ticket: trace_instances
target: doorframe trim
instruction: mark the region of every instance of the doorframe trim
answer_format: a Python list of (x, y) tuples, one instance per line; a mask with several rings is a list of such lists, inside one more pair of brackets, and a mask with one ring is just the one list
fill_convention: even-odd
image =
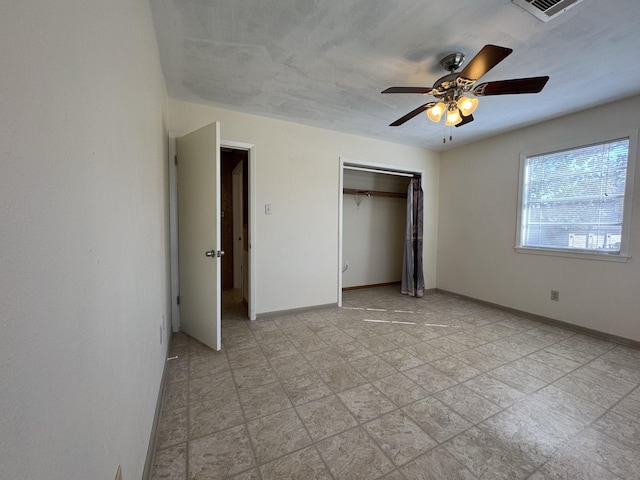
[(177, 167), (174, 160), (177, 153), (176, 139), (179, 135), (169, 131), (169, 156), (168, 160), (169, 174), (169, 220), (170, 238), (169, 242), (170, 258), (170, 286), (171, 324), (172, 332), (177, 333), (180, 327), (180, 313), (177, 302), (179, 291), (178, 254), (178, 235), (177, 212)]
[(220, 147), (229, 148), (246, 151), (248, 156), (248, 166), (249, 190), (248, 195), (249, 217), (249, 248), (248, 252), (249, 262), (249, 269), (248, 273), (249, 281), (249, 288), (248, 311), (250, 320), (256, 320), (256, 257), (253, 246), (255, 244), (256, 226), (256, 174), (256, 152), (255, 145), (242, 142), (220, 139)]
[[(171, 328), (174, 333), (180, 330), (180, 312), (177, 303), (177, 299), (179, 292), (178, 255), (177, 197), (177, 167), (174, 161), (177, 152), (176, 143), (176, 138), (182, 135), (174, 132), (169, 132), (169, 156), (168, 160), (169, 166), (169, 232), (170, 243), (169, 247), (170, 265), (170, 282)], [(253, 248), (256, 236), (256, 210), (255, 206), (256, 192), (256, 150), (254, 144), (220, 139), (220, 148), (224, 147), (247, 151), (249, 168), (249, 190), (248, 194), (249, 210), (249, 288), (248, 311), (250, 320), (256, 320), (256, 256)]]

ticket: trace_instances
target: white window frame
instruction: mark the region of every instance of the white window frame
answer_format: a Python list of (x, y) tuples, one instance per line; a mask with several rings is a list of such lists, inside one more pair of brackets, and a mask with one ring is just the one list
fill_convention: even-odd
[[(516, 241), (515, 252), (522, 253), (606, 261), (625, 262), (630, 258), (629, 247), (632, 213), (633, 189), (635, 182), (635, 170), (637, 159), (638, 129), (628, 131), (591, 137), (583, 141), (577, 141), (564, 145), (520, 153), (516, 232)], [(620, 252), (605, 252), (593, 250), (585, 250), (557, 249), (545, 247), (536, 247), (522, 246), (522, 209), (524, 190), (524, 181), (526, 160), (530, 157), (544, 155), (565, 150), (569, 150), (612, 141), (629, 138), (629, 146), (623, 215), (620, 248)]]

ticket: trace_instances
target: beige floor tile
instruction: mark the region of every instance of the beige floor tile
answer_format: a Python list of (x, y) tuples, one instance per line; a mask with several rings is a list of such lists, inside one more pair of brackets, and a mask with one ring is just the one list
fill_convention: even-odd
[(586, 422), (567, 417), (541, 403), (526, 399), (493, 416), (478, 426), (502, 443), (537, 467), (543, 464), (554, 454), (556, 450), (578, 433), (586, 426)]
[(348, 365), (341, 365), (333, 366), (319, 370), (318, 373), (325, 383), (336, 393), (350, 389), (368, 382), (367, 380), (352, 367)]
[(420, 343), (404, 347), (404, 349), (413, 355), (418, 358), (424, 363), (429, 363), (439, 359), (447, 357), (450, 354), (442, 350), (427, 343)]
[(189, 435), (190, 439), (205, 436), (243, 423), (244, 421), (242, 410), (236, 393), (234, 392), (226, 396), (214, 398), (205, 402), (195, 403), (190, 406), (189, 415)]
[(640, 421), (640, 390), (636, 390), (639, 394), (636, 395), (632, 394), (626, 397), (613, 407), (612, 411), (619, 413), (631, 419), (636, 421)]
[(341, 344), (339, 347), (335, 349), (337, 355), (343, 359), (347, 361), (352, 361), (371, 356), (374, 354), (359, 342), (355, 341), (349, 343)]
[(338, 394), (338, 396), (355, 417), (362, 423), (370, 420), (390, 411), (395, 409), (396, 407), (384, 394), (371, 384), (366, 384)]
[(161, 413), (157, 429), (156, 448), (161, 449), (178, 444), (183, 443), (187, 440), (188, 424), (188, 418), (187, 407)]
[(433, 395), (446, 405), (461, 415), (471, 423), (476, 424), (501, 411), (502, 407), (499, 406), (479, 395), (464, 385), (456, 385), (448, 389), (439, 392)]
[(310, 352), (303, 353), (304, 358), (318, 370), (347, 364), (345, 359), (342, 358), (339, 354), (342, 348), (338, 346), (335, 348), (326, 348)]
[(607, 388), (579, 377), (571, 373), (553, 383), (552, 385), (565, 391), (607, 409), (611, 407), (624, 397), (624, 395), (610, 390)]
[(260, 475), (260, 474), (257, 468), (254, 468), (249, 470), (229, 478), (231, 479), (229, 480), (261, 480)]
[(286, 409), (292, 406), (286, 392), (278, 381), (273, 383), (249, 389), (244, 389), (239, 391), (239, 397), (246, 419), (250, 420)]
[(588, 428), (575, 437), (572, 441), (570, 447), (583, 457), (587, 457), (604, 468), (619, 476), (624, 479), (631, 479), (638, 478), (638, 472), (640, 472), (640, 457), (637, 450), (619, 442), (611, 437), (594, 429)]
[(168, 384), (166, 386), (163, 399), (162, 410), (167, 411), (173, 410), (179, 408), (187, 407), (188, 397), (188, 381), (184, 380), (185, 381), (176, 382)]
[(396, 349), (400, 346), (383, 337), (384, 336), (376, 335), (378, 336), (367, 337), (360, 340), (360, 343), (366, 348), (373, 353), (376, 354)]
[(521, 357), (521, 354), (508, 349), (503, 348), (493, 343), (486, 343), (483, 345), (479, 346), (473, 349), (483, 354), (493, 358), (501, 362), (505, 363), (514, 361)]
[(189, 402), (190, 404), (208, 401), (216, 398), (228, 396), (235, 392), (235, 387), (232, 376), (230, 371), (189, 380)]
[(397, 349), (382, 353), (378, 356), (386, 361), (390, 365), (399, 371), (402, 371), (416, 367), (423, 364), (424, 362), (403, 349)]
[(424, 388), (427, 392), (432, 393), (451, 387), (457, 383), (454, 379), (440, 372), (429, 365), (424, 365), (405, 371), (402, 373), (417, 384)]
[(492, 437), (474, 426), (469, 430), (453, 438), (444, 445), (446, 449), (472, 472), (481, 479), (504, 480), (523, 480), (528, 478), (534, 471), (536, 467), (530, 463), (526, 459), (507, 449)]
[(239, 390), (255, 388), (264, 385), (274, 382), (278, 379), (274, 370), (266, 363), (233, 370), (233, 378), (237, 387)]
[(317, 444), (318, 449), (325, 462), (336, 480), (367, 480), (376, 478), (394, 469), (393, 465), (380, 449), (364, 431), (361, 426), (322, 441)]
[(286, 357), (293, 355), (296, 355), (300, 353), (293, 344), (287, 339), (268, 345), (263, 348), (263, 352), (265, 356), (270, 361), (277, 358)]
[(399, 373), (394, 375), (372, 382), (374, 386), (378, 389), (397, 406), (402, 406), (430, 395), (427, 391), (419, 385), (411, 380), (403, 374)]
[(510, 363), (508, 365), (522, 372), (532, 376), (545, 383), (550, 383), (565, 375), (565, 373), (527, 356), (528, 357), (523, 357)]
[(451, 355), (462, 352), (469, 349), (468, 347), (457, 342), (452, 339), (448, 336), (444, 337), (440, 337), (424, 342), (430, 347), (436, 348), (440, 352), (446, 355)]
[(247, 422), (247, 427), (254, 445), (257, 461), (260, 463), (264, 463), (309, 445), (313, 442), (312, 441), (294, 409), (292, 408)]
[(308, 447), (268, 463), (260, 467), (262, 480), (332, 480), (332, 477), (315, 447)]
[(476, 369), (470, 365), (454, 357), (451, 356), (429, 363), (435, 368), (458, 382), (462, 382), (479, 375), (483, 373), (480, 370)]
[(504, 362), (482, 353), (476, 350), (471, 349), (455, 354), (454, 357), (484, 372), (497, 368), (504, 364)]
[(443, 447), (439, 447), (432, 450), (403, 466), (400, 470), (404, 475), (407, 480), (476, 480), (476, 477)]
[(553, 385), (549, 385), (529, 396), (529, 400), (535, 401), (565, 416), (584, 422), (590, 422), (595, 420), (605, 412), (604, 408), (594, 404), (572, 394), (560, 389)]
[(592, 461), (588, 458), (581, 455), (569, 448), (562, 448), (544, 465), (540, 469), (541, 478), (545, 480), (566, 480), (570, 479), (589, 480), (621, 480), (620, 478)]
[(522, 392), (529, 394), (544, 387), (548, 382), (543, 381), (535, 377), (515, 368), (510, 365), (504, 365), (488, 372), (489, 375), (514, 388)]
[(167, 378), (166, 380), (167, 384), (184, 381), (189, 378), (189, 357), (179, 358), (167, 361)]
[(463, 383), (467, 387), (501, 407), (507, 407), (515, 402), (519, 399), (525, 396), (525, 394), (491, 376), (486, 374), (482, 374)]
[(640, 456), (640, 422), (628, 418), (615, 412), (610, 411), (593, 423), (593, 428), (602, 432), (636, 450)]
[(150, 480), (186, 480), (186, 442), (179, 445), (156, 451), (154, 457), (153, 463), (150, 474)]
[(308, 431), (314, 441), (318, 441), (354, 427), (358, 424), (358, 422), (340, 400), (337, 396), (333, 395), (296, 407), (296, 409), (301, 419)]
[(566, 358), (544, 350), (540, 350), (527, 356), (527, 357), (547, 365), (566, 374), (581, 366), (581, 363)]
[(444, 442), (471, 427), (472, 424), (439, 400), (434, 397), (429, 397), (418, 401), (404, 407), (402, 410), (418, 424), (422, 429), (439, 443)]
[(293, 405), (300, 405), (333, 394), (332, 390), (328, 387), (317, 373), (312, 373), (304, 375), (288, 378), (282, 380), (282, 384)]
[(398, 371), (378, 356), (372, 356), (366, 358), (350, 362), (351, 366), (357, 370), (363, 377), (370, 381), (376, 380), (382, 378), (395, 374)]
[(260, 347), (249, 348), (229, 351), (227, 355), (231, 368), (236, 369), (266, 363), (267, 361)]
[(305, 358), (302, 354), (297, 354), (295, 355), (275, 358), (270, 360), (270, 364), (278, 377), (282, 379), (311, 373), (315, 370), (310, 363)]
[(374, 440), (393, 462), (396, 466), (400, 466), (426, 452), (437, 445), (436, 441), (426, 433), (404, 413), (400, 410), (396, 410), (371, 421), (365, 424), (364, 428)]
[(225, 478), (236, 474), (255, 466), (255, 461), (248, 434), (244, 425), (240, 425), (208, 436), (199, 438), (189, 442), (188, 464), (189, 468), (189, 480), (208, 480), (216, 478)]

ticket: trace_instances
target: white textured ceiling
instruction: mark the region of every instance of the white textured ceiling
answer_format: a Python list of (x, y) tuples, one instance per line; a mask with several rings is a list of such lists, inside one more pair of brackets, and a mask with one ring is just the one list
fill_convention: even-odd
[[(169, 97), (395, 142), (440, 150), (485, 138), (506, 131), (640, 93), (640, 0), (586, 0), (546, 24), (507, 0), (150, 0)], [(486, 43), (513, 48), (513, 53), (482, 78), (481, 82), (514, 78), (549, 75), (551, 79), (540, 94), (481, 97), (474, 122), (455, 129), (432, 123), (422, 114), (399, 127), (388, 127), (389, 123), (434, 98), (411, 94), (380, 95), (388, 86), (429, 86), (446, 73), (437, 62), (445, 55), (457, 51), (465, 53), (468, 62)], [(443, 136), (453, 134), (453, 143), (443, 144)]]

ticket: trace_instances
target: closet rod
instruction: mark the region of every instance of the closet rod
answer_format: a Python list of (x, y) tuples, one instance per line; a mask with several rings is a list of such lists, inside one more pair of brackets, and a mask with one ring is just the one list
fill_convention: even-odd
[(395, 198), (407, 198), (407, 194), (400, 192), (387, 192), (371, 190), (361, 190), (345, 188), (343, 190), (343, 194), (370, 196), (388, 197)]
[(385, 174), (389, 175), (409, 177), (413, 177), (416, 175), (412, 173), (384, 170), (373, 169), (362, 167), (344, 165), (344, 169), (348, 169), (351, 170), (368, 172)]

